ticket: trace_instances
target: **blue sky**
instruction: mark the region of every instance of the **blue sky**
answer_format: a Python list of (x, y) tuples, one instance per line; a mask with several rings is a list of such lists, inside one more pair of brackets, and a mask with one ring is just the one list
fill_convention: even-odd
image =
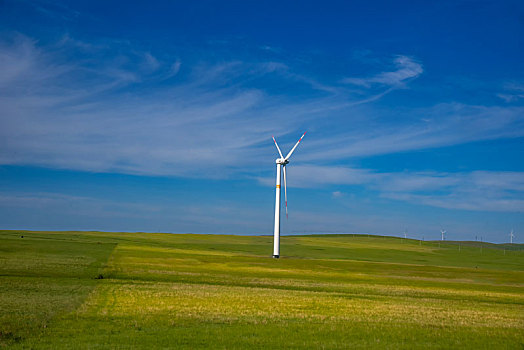
[(272, 234), (276, 150), (270, 136), (274, 135), (286, 153), (305, 130), (309, 131), (288, 165), (289, 219), (282, 222), (282, 234), (352, 232), (409, 236), (415, 238), (438, 239), (441, 227), (448, 231), (448, 239), (508, 241), (511, 228), (520, 242), (524, 225), (524, 4), (519, 1), (478, 1), (254, 2), (248, 1), (150, 2), (138, 4), (126, 2), (20, 1), (4, 0), (0, 4), (0, 221), (6, 229), (34, 229), (261, 234)]

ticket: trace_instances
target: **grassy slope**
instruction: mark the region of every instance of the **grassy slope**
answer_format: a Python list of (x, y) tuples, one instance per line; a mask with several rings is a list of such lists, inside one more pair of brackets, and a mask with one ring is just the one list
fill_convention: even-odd
[[(271, 347), (276, 348), (422, 348), (522, 348), (524, 344), (524, 253), (519, 245), (502, 247), (475, 242), (456, 244), (443, 244), (379, 237), (332, 235), (283, 237), (281, 251), (286, 258), (275, 260), (268, 257), (272, 247), (272, 237), (257, 237), (124, 233), (26, 232), (0, 231), (0, 344), (37, 348), (134, 348), (138, 347), (221, 348)], [(102, 273), (105, 279), (94, 279)]]

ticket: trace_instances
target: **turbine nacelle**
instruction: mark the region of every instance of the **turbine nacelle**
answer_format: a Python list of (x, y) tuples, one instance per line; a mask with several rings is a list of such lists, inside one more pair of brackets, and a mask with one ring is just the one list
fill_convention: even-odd
[(275, 160), (276, 164), (285, 165), (289, 163), (289, 160), (283, 158), (279, 158)]

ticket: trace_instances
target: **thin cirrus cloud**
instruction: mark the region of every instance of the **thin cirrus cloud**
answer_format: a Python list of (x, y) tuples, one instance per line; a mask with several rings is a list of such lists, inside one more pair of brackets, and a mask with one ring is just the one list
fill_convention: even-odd
[[(362, 186), (377, 193), (380, 197), (450, 209), (462, 209), (478, 211), (515, 212), (524, 212), (524, 202), (521, 198), (524, 194), (524, 174), (520, 172), (479, 171), (451, 173), (425, 172), (380, 172), (369, 169), (353, 168), (339, 166), (293, 165), (288, 170), (289, 177), (288, 182), (288, 187), (316, 188), (345, 186)], [(269, 185), (273, 183), (273, 178), (258, 178), (261, 183)], [(342, 192), (338, 190), (331, 193), (333, 198), (342, 197)]]
[(166, 79), (175, 76), (180, 71), (181, 65), (182, 64), (180, 60), (178, 58), (173, 64), (172, 62), (169, 73), (166, 77)]
[(368, 88), (374, 85), (384, 85), (396, 88), (404, 87), (409, 80), (414, 79), (421, 75), (423, 72), (423, 66), (408, 56), (399, 55), (394, 60), (395, 69), (391, 71), (385, 71), (369, 77), (361, 78), (350, 77), (342, 79), (341, 82), (347, 84), (351, 84)]
[[(127, 56), (122, 57), (122, 48), (117, 55), (112, 52), (109, 45), (83, 44), (69, 37), (65, 37), (57, 43), (46, 47), (27, 37), (18, 34), (0, 45), (0, 62), (8, 73), (0, 77), (3, 95), (0, 102), (3, 112), (1, 134), (7, 145), (0, 154), (2, 164), (28, 164), (91, 171), (103, 171), (153, 175), (202, 176), (226, 176), (235, 171), (239, 160), (250, 159), (253, 164), (260, 164), (263, 145), (270, 134), (282, 135), (281, 129), (291, 130), (307, 123), (321, 122), (327, 113), (345, 108), (348, 104), (361, 102), (350, 96), (340, 96), (338, 88), (319, 83), (303, 74), (293, 73), (286, 64), (274, 61), (258, 62), (240, 60), (217, 63), (196, 62), (184, 72), (184, 78), (180, 77), (181, 59), (169, 64), (154, 57), (152, 53), (129, 50)], [(298, 102), (277, 95), (255, 83), (270, 76), (276, 80), (301, 83), (306, 91), (334, 91), (330, 96), (305, 98)], [(173, 77), (177, 78), (170, 84), (150, 88), (154, 83)], [(77, 59), (68, 59), (79, 51), (83, 52)]]
[(160, 63), (151, 53), (147, 52), (144, 55), (144, 65), (146, 70), (152, 72), (153, 72), (160, 68), (161, 64)]
[[(338, 85), (326, 83), (294, 71), (292, 63), (275, 60), (259, 61), (250, 58), (219, 62), (191, 61), (179, 56), (160, 59), (152, 53), (132, 50), (121, 43), (110, 45), (85, 43), (66, 37), (57, 43), (46, 46), (17, 33), (0, 44), (0, 81), (1, 137), (0, 164), (17, 164), (100, 172), (117, 172), (131, 174), (215, 178), (228, 178), (239, 174), (269, 185), (274, 179), (261, 176), (273, 156), (270, 134), (288, 139), (308, 127), (313, 131), (296, 156), (303, 165), (290, 167), (290, 187), (356, 185), (367, 187), (388, 198), (413, 201), (435, 206), (451, 206), (457, 208), (503, 208), (508, 211), (523, 210), (517, 195), (522, 191), (519, 173), (474, 172), (457, 174), (387, 173), (338, 165), (354, 158), (454, 145), (474, 141), (524, 136), (523, 107), (470, 105), (458, 102), (439, 103), (426, 107), (401, 110), (393, 124), (390, 116), (369, 104), (396, 89), (407, 88), (410, 81), (420, 77), (424, 70), (421, 63), (407, 56), (396, 56), (392, 62), (394, 67), (363, 78), (343, 78)], [(277, 93), (262, 82), (269, 78), (284, 84), (300, 85), (302, 97), (298, 100)], [(480, 204), (480, 191), (487, 193), (496, 205)], [(356, 94), (346, 91), (347, 84), (364, 89)], [(507, 184), (489, 187), (486, 183)], [(113, 45), (123, 45), (114, 51)]]
[(505, 84), (503, 91), (497, 94), (497, 96), (506, 102), (509, 103), (517, 102), (523, 99), (524, 99), (524, 85), (520, 84), (512, 83), (508, 83), (510, 84)]
[(385, 154), (456, 145), (476, 141), (504, 138), (514, 138), (524, 136), (524, 107), (475, 106), (458, 103), (446, 103), (418, 109), (413, 112), (416, 118), (402, 122), (400, 119), (396, 125), (380, 125), (380, 120), (370, 120), (368, 128), (362, 128), (332, 135), (329, 139), (316, 140), (310, 141), (311, 149), (303, 159), (309, 161), (334, 160)]
[(479, 193), (476, 195), (465, 196), (461, 193), (457, 193), (441, 196), (394, 192), (382, 194), (384, 198), (392, 199), (401, 201), (448, 209), (457, 209), (473, 211), (509, 212), (521, 213), (524, 209), (524, 201), (519, 198), (493, 197), (488, 197)]
[[(28, 38), (18, 35), (13, 44), (0, 46), (0, 61), (10, 74), (2, 76), (1, 85), (5, 93), (0, 99), (0, 103), (3, 111), (1, 132), (6, 144), (0, 157), (3, 164), (32, 164), (92, 171), (114, 171), (166, 175), (184, 175), (176, 170), (181, 162), (190, 164), (223, 162), (222, 166), (230, 165), (234, 156), (245, 140), (234, 135), (250, 127), (256, 128), (256, 122), (248, 124), (242, 120), (242, 113), (259, 103), (262, 93), (253, 88), (234, 92), (227, 87), (213, 90), (202, 88), (221, 77), (219, 73), (201, 75), (193, 80), (158, 91), (147, 91), (132, 98), (122, 89), (151, 78), (147, 76), (137, 76), (135, 71), (123, 67), (118, 63), (105, 65), (101, 70), (94, 69), (91, 63), (83, 65), (79, 62), (49, 65), (58, 60)], [(215, 65), (204, 73), (223, 71), (225, 75), (231, 70), (225, 65)], [(158, 70), (157, 63), (150, 54), (142, 57), (149, 57), (149, 65)], [(216, 135), (216, 129), (224, 129), (222, 133)], [(87, 76), (82, 80), (77, 80), (77, 76)], [(173, 66), (167, 74), (173, 75)]]

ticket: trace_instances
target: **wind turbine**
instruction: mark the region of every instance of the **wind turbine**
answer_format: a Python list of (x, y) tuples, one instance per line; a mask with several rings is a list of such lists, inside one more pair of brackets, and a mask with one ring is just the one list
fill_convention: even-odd
[(510, 244), (513, 244), (513, 238), (515, 237), (513, 228), (510, 233)]
[(441, 232), (441, 240), (443, 241), (445, 238), (445, 234), (447, 231), (442, 229), (440, 230)]
[(281, 171), (282, 169), (284, 182), (285, 201), (286, 219), (288, 216), (287, 207), (287, 203), (286, 166), (289, 162), (290, 157), (305, 135), (306, 133), (305, 131), (304, 133), (288, 154), (284, 157), (274, 137), (273, 138), (280, 157), (276, 159), (277, 174), (276, 177), (276, 193), (274, 225), (274, 241), (273, 258), (279, 258), (280, 254), (280, 249), (279, 245), (280, 241), (280, 211), (281, 203), (280, 205), (281, 197)]

